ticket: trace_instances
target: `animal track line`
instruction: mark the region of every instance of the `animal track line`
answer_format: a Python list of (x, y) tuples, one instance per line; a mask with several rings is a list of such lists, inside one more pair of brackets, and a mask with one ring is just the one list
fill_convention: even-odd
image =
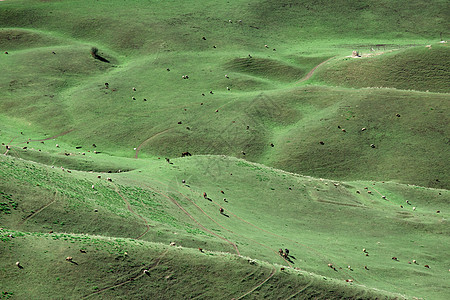
[[(278, 251), (266, 245), (247, 237), (241, 235), (236, 233), (231, 230), (226, 228), (221, 225), (208, 214), (190, 198), (180, 192), (175, 190), (174, 192), (178, 193), (180, 195), (190, 202), (207, 217), (213, 222), (221, 228), (235, 235), (250, 241), (270, 250), (271, 251), (277, 256), (284, 260), (291, 268), (293, 266), (292, 265), (288, 260), (283, 257), (279, 255)], [(170, 188), (170, 186), (157, 180), (152, 179), (155, 181), (161, 184), (167, 186), (165, 187)]]
[(295, 83), (297, 84), (307, 80), (312, 77), (317, 68), (321, 66), (337, 56), (334, 56), (322, 62), (316, 66), (312, 69), (311, 69), (309, 73), (298, 81)]
[(116, 192), (123, 200), (126, 204), (127, 205), (127, 209), (133, 214), (144, 221), (146, 228), (145, 232), (140, 235), (134, 239), (139, 239), (141, 238), (149, 231), (150, 227), (150, 226), (145, 218), (133, 211), (133, 210), (130, 204), (126, 198), (122, 195), (119, 188), (114, 183), (114, 187)]
[(137, 159), (138, 157), (139, 152), (142, 147), (147, 143), (154, 138), (155, 138), (160, 135), (172, 129), (173, 128), (169, 128), (157, 133), (143, 141), (136, 149), (135, 156), (134, 158)]
[[(326, 257), (319, 251), (313, 248), (288, 238), (277, 234), (266, 230), (255, 225), (245, 220), (234, 214), (229, 210), (227, 208), (227, 212), (231, 215), (244, 222), (254, 227), (259, 230), (267, 233), (273, 236), (292, 242), (302, 247), (319, 256), (323, 262), (327, 264), (330, 263), (337, 266), (333, 261), (331, 261)], [(216, 206), (221, 207), (219, 204), (212, 200), (210, 201), (216, 205)], [(190, 188), (189, 190), (201, 196), (201, 193), (192, 191)], [(344, 275), (339, 273), (340, 278), (345, 278)], [(347, 276), (351, 278), (356, 282), (356, 280), (350, 275)], [(288, 263), (290, 266), (289, 262)]]
[(57, 193), (59, 192), (55, 191), (54, 195), (54, 199), (50, 202), (47, 204), (43, 206), (35, 212), (34, 212), (28, 216), (22, 221), (18, 223), (18, 225), (22, 225), (29, 220), (35, 216), (43, 210), (48, 207), (55, 202), (56, 202)]
[(272, 271), (268, 277), (260, 283), (250, 290), (244, 294), (237, 298), (235, 299), (237, 300), (241, 299), (248, 295), (260, 287), (265, 283), (272, 277), (273, 277), (276, 271), (275, 267), (273, 267)]
[[(84, 296), (83, 299), (85, 299), (89, 297), (94, 295), (99, 294), (107, 290), (115, 288), (121, 286), (125, 285), (125, 284), (138, 279), (144, 276), (145, 275), (142, 271), (142, 268), (140, 274), (130, 278), (127, 280), (117, 284), (107, 287), (101, 289), (97, 291), (90, 294)], [(146, 269), (149, 271), (157, 267), (162, 259), (168, 251), (168, 249), (166, 249), (157, 259), (155, 263)]]
[(288, 300), (293, 298), (299, 294), (300, 293), (307, 289), (314, 281), (314, 278), (311, 278), (310, 282), (306, 284), (303, 288), (299, 290), (295, 293), (284, 300)]
[(148, 188), (156, 193), (161, 195), (165, 197), (171, 201), (178, 207), (191, 219), (200, 227), (205, 231), (225, 241), (233, 247), (238, 255), (241, 256), (241, 255), (236, 244), (232, 242), (226, 238), (222, 236), (221, 236), (205, 227), (180, 205), (176, 200), (160, 191), (146, 185), (147, 187)]

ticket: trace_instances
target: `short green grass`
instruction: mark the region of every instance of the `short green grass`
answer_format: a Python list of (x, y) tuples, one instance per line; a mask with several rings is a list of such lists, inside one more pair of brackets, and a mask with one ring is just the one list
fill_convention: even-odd
[[(8, 0), (0, 2), (0, 73), (0, 155), (0, 171), (1, 277), (2, 298), (27, 297), (52, 298), (143, 298), (164, 294), (169, 298), (323, 298), (413, 298), (445, 299), (448, 292), (448, 242), (449, 180), (448, 170), (449, 47), (439, 41), (448, 39), (446, 15), (448, 1), (314, 1), (166, 1), (36, 1)], [(290, 248), (290, 261), (282, 260), (277, 249)], [(149, 275), (127, 282), (158, 261)], [(98, 58), (89, 54), (92, 47), (100, 49)], [(363, 55), (359, 58), (348, 57), (354, 49)], [(179, 158), (187, 150), (194, 157)], [(77, 265), (64, 260), (72, 255)], [(172, 241), (183, 248), (167, 247)], [(305, 76), (318, 65), (311, 78)], [(13, 266), (20, 260), (24, 269)]]

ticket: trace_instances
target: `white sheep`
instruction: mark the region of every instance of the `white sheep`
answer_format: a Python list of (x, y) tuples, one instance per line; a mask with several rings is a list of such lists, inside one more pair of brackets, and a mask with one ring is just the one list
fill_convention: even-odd
[(413, 207), (413, 211), (417, 210), (416, 209), (416, 207)]

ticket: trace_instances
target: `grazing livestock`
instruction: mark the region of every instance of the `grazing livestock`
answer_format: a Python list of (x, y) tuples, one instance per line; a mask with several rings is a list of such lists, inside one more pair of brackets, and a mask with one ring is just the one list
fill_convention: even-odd
[(170, 159), (169, 158), (165, 158), (166, 162), (170, 164)]
[(361, 131), (365, 131), (366, 129), (364, 126), (361, 130)]
[(429, 268), (431, 267), (428, 265), (424, 265), (424, 267)]
[(111, 178), (107, 178), (107, 181), (112, 182), (112, 179)]
[(203, 196), (206, 200), (207, 198), (207, 193), (205, 192), (203, 192)]
[(411, 261), (415, 264), (417, 264), (417, 261), (415, 260)]
[(203, 35), (202, 40), (206, 40), (206, 37), (204, 36)]
[(190, 156), (192, 156), (192, 154), (188, 152), (182, 152), (181, 157)]
[(400, 114), (397, 113), (396, 116), (399, 117), (400, 117)]
[(370, 144), (371, 149), (372, 148), (375, 148), (375, 145), (374, 144)]
[(134, 91), (136, 91), (136, 88), (134, 87), (131, 89)]
[(284, 254), (283, 248), (282, 250), (280, 247), (279, 251), (278, 251), (281, 256), (285, 255)]
[(392, 257), (392, 260), (398, 261), (398, 258), (396, 257)]
[(417, 210), (416, 209), (416, 207), (413, 207), (413, 211)]
[(214, 94), (212, 90), (211, 89), (210, 94)]
[(70, 261), (70, 263), (73, 259), (73, 257), (69, 256), (67, 258), (66, 256), (66, 261)]
[(364, 266), (365, 271), (366, 270), (369, 270), (367, 266)]
[(219, 209), (219, 210), (222, 215), (224, 213), (224, 209), (222, 208)]
[(271, 145), (269, 146), (274, 147), (274, 144), (272, 143), (269, 144)]
[(183, 178), (182, 183), (184, 184), (186, 182)]
[(289, 249), (285, 249), (286, 256), (287, 255), (289, 255)]
[(136, 100), (136, 99), (133, 95), (132, 100)]
[(149, 274), (149, 270), (145, 269), (143, 271), (144, 274), (148, 275)]
[(100, 179), (101, 177), (101, 175), (99, 175), (96, 177)]
[(319, 142), (320, 145), (324, 145), (324, 142), (322, 141)]
[(170, 246), (175, 246), (177, 244), (174, 242), (172, 242), (171, 241)]
[(21, 269), (23, 268), (20, 263), (21, 262), (17, 261), (16, 264), (17, 267)]
[(199, 251), (203, 253), (204, 253), (203, 249), (202, 248), (198, 248)]
[(165, 70), (170, 71), (170, 69), (168, 68)]
[(229, 77), (226, 73), (225, 78), (227, 78), (228, 80)]
[(80, 249), (80, 252), (83, 253), (87, 253), (87, 251), (83, 249)]
[(227, 87), (227, 90), (230, 91), (230, 89), (231, 88)]

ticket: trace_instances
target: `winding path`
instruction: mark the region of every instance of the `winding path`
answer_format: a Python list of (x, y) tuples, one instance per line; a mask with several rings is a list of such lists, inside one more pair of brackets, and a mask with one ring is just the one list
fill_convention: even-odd
[(18, 225), (22, 225), (29, 220), (35, 216), (43, 210), (48, 207), (55, 202), (56, 202), (56, 200), (58, 192), (56, 190), (54, 194), (54, 199), (52, 201), (38, 209), (37, 211), (32, 213), (28, 216), (22, 221), (18, 223)]
[(295, 83), (297, 84), (305, 81), (312, 77), (317, 68), (321, 66), (337, 56), (334, 56), (324, 61), (316, 66), (306, 75), (298, 81)]
[(146, 230), (142, 234), (135, 238), (135, 239), (139, 239), (143, 237), (149, 230), (150, 228), (150, 226), (145, 218), (135, 212), (134, 211), (131, 206), (127, 199), (124, 197), (120, 191), (120, 189), (114, 183), (114, 187), (116, 192), (123, 200), (127, 206), (127, 209), (133, 214), (144, 221), (146, 228)]
[[(125, 284), (138, 279), (144, 276), (146, 274), (142, 272), (143, 270), (141, 269), (141, 273), (138, 275), (132, 277), (127, 280), (120, 283), (103, 288), (97, 291), (90, 294), (84, 296), (82, 299), (85, 299), (91, 296), (102, 293), (103, 292), (117, 287), (125, 285)], [(145, 268), (149, 271), (157, 267), (162, 259), (168, 251), (168, 249), (166, 249), (156, 260), (156, 262), (151, 265), (147, 268)]]
[(164, 130), (160, 132), (159, 132), (148, 138), (139, 145), (136, 149), (135, 155), (135, 159), (139, 158), (138, 157), (139, 152), (142, 147), (147, 143), (154, 138), (155, 138), (160, 135), (172, 129), (170, 128)]
[(268, 277), (260, 283), (250, 290), (244, 294), (237, 298), (236, 299), (238, 300), (243, 298), (251, 293), (260, 287), (265, 283), (272, 277), (274, 276), (276, 270), (274, 266), (272, 270), (272, 271)]

